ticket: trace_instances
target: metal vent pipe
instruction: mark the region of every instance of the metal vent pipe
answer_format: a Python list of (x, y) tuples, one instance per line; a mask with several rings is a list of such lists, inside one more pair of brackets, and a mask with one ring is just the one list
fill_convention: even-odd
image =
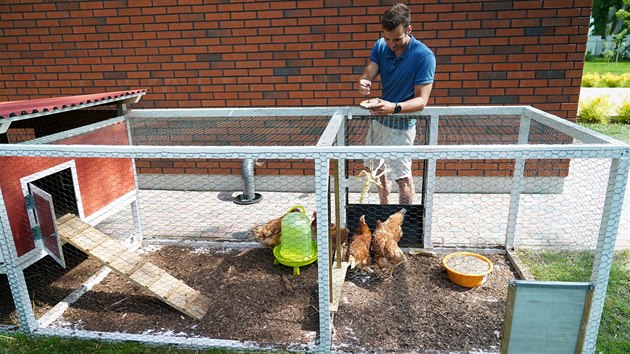
[(235, 196), (233, 201), (237, 204), (247, 205), (259, 202), (262, 198), (261, 194), (255, 192), (254, 170), (256, 162), (256, 159), (243, 159), (242, 166), (241, 177), (243, 184), (243, 194)]

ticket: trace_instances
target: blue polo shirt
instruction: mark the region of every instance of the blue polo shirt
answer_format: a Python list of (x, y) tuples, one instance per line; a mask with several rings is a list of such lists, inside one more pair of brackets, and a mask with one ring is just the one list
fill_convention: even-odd
[[(388, 47), (383, 38), (377, 40), (371, 52), (370, 60), (379, 65), (379, 70), (381, 78), (382, 92), (382, 98), (390, 102), (401, 102), (406, 101), (414, 97), (414, 86), (433, 83), (436, 66), (436, 62), (434, 54), (427, 46), (410, 35), (410, 42), (403, 52), (399, 57)], [(409, 129), (415, 124), (416, 120), (396, 119), (379, 118), (379, 122), (389, 127), (399, 129)]]

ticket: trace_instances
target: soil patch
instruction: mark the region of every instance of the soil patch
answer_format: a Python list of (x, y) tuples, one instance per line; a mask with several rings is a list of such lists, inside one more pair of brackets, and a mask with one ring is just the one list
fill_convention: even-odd
[(314, 341), (319, 326), (317, 306), (317, 269), (316, 264), (301, 268), (301, 276), (293, 277), (291, 268), (273, 264), (272, 249), (252, 249), (232, 251), (208, 250), (202, 251), (176, 247), (164, 247), (146, 256), (155, 264), (208, 297), (210, 301), (210, 309), (203, 319), (196, 320), (181, 313), (156, 298), (150, 296), (114, 272), (74, 304), (64, 315), (64, 321), (80, 324), (80, 328), (88, 330), (135, 333), (168, 333), (172, 335), (200, 336), (212, 338), (283, 344), (305, 344)]
[(508, 281), (516, 277), (505, 257), (500, 255), (487, 256), (494, 264), (494, 270), (483, 285), (475, 288), (464, 288), (451, 283), (439, 259), (422, 256), (410, 256), (408, 262), (397, 268), (392, 277), (384, 280), (356, 272), (348, 272), (338, 313), (335, 317), (335, 327), (334, 342), (339, 348), (354, 351), (365, 351), (374, 348), (395, 351), (421, 350), (468, 351), (480, 350), (497, 351), (500, 346), (500, 334), (502, 330)]
[[(51, 257), (47, 256), (26, 268), (24, 274), (33, 310), (36, 318), (40, 317), (76, 289), (101, 267), (97, 260), (92, 259), (71, 245), (65, 244), (63, 249), (66, 265), (65, 269), (58, 264)], [(3, 274), (0, 277), (0, 325), (18, 325), (19, 323), (7, 276)]]
[[(272, 249), (222, 250), (204, 250), (178, 247), (163, 247), (145, 254), (152, 262), (207, 296), (211, 302), (209, 311), (203, 319), (195, 320), (170, 307), (113, 272), (73, 304), (54, 325), (95, 331), (137, 333), (165, 333), (172, 335), (246, 341), (283, 346), (315, 342), (319, 327), (317, 263), (301, 268), (301, 276), (293, 276), (292, 268), (274, 264)], [(386, 351), (441, 350), (448, 351), (499, 350), (508, 280), (515, 277), (504, 256), (489, 256), (495, 267), (484, 285), (471, 289), (462, 288), (450, 282), (438, 259), (418, 255), (409, 257), (409, 262), (397, 268), (392, 278), (384, 279), (352, 271), (348, 272), (338, 312), (334, 321), (333, 347), (348, 351)], [(74, 264), (72, 268), (58, 273), (50, 272), (50, 268), (37, 266), (28, 283), (37, 285), (36, 294), (47, 288), (50, 293), (44, 303), (35, 301), (36, 313), (40, 314), (54, 305), (100, 267), (89, 258)], [(33, 284), (32, 276), (39, 280)]]

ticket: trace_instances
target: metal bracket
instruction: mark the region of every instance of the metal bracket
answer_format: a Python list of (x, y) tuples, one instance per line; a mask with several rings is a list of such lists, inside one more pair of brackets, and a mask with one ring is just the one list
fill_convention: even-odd
[(30, 194), (29, 194), (25, 196), (26, 208), (30, 210), (34, 210), (35, 208), (35, 201), (34, 197)]
[(40, 225), (36, 226), (31, 229), (33, 234), (34, 239), (37, 240), (42, 240), (42, 234), (40, 226), (38, 226)]

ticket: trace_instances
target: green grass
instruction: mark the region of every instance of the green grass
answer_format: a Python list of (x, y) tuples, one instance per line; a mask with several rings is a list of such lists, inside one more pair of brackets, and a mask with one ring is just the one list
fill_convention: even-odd
[[(611, 271), (597, 345), (597, 353), (615, 354), (620, 353), (630, 353), (630, 300), (630, 250), (624, 250), (615, 254)], [(569, 281), (588, 281), (593, 263), (593, 253), (585, 252), (519, 252), (519, 256), (538, 280)]]
[(601, 75), (608, 72), (619, 75), (630, 72), (630, 61), (627, 61), (615, 63), (601, 62), (589, 61), (584, 63), (583, 73), (597, 73)]
[(578, 123), (582, 126), (614, 138), (625, 142), (630, 144), (630, 124), (610, 124), (588, 123)]
[[(152, 347), (136, 343), (121, 342), (119, 343), (113, 343), (98, 341), (74, 339), (65, 339), (54, 337), (33, 337), (19, 334), (12, 334), (0, 335), (0, 353), (22, 354), (35, 353), (60, 354), (73, 353), (134, 353), (138, 354), (143, 353), (185, 353), (186, 351), (165, 347)], [(194, 353), (192, 350), (187, 352)]]
[(122, 342), (116, 343), (92, 340), (70, 339), (64, 339), (56, 337), (47, 337), (29, 336), (18, 333), (4, 334), (0, 333), (0, 354), (36, 354), (40, 353), (53, 354), (82, 353), (87, 353), (118, 354), (122, 353), (129, 354), (155, 354), (188, 353), (231, 353), (231, 351), (218, 349), (203, 351), (187, 349), (181, 349), (165, 346), (151, 346), (133, 342)]

